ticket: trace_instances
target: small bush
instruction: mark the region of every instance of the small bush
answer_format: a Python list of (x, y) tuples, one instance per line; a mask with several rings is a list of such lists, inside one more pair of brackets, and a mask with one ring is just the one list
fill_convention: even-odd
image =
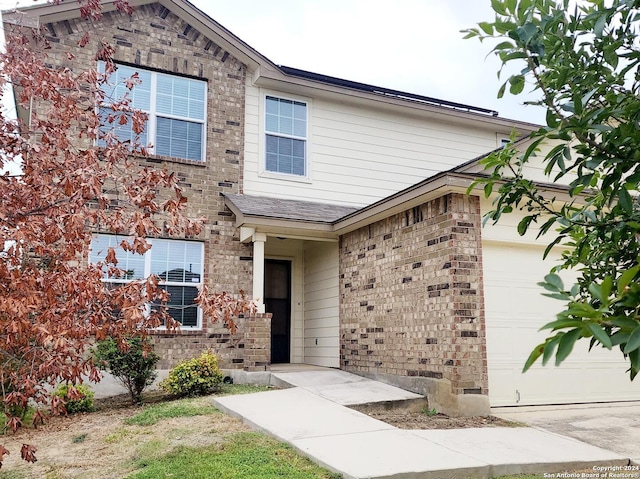
[(217, 358), (212, 352), (208, 351), (203, 353), (197, 358), (182, 361), (171, 370), (168, 377), (160, 383), (160, 387), (167, 392), (181, 396), (190, 396), (205, 395), (219, 390), (223, 380), (223, 375), (217, 364)]
[(55, 396), (59, 397), (65, 401), (65, 406), (67, 413), (72, 414), (82, 412), (90, 412), (94, 410), (94, 393), (87, 385), (81, 384), (75, 385), (75, 390), (82, 396), (79, 398), (75, 398), (69, 397), (69, 391), (72, 385), (62, 384), (57, 387), (53, 394)]
[[(13, 405), (9, 407), (4, 406), (4, 412), (0, 411), (0, 435), (7, 433), (11, 426), (9, 421), (10, 417), (19, 419), (22, 425), (32, 424), (36, 409), (33, 407), (22, 407)], [(0, 474), (0, 478), (5, 479), (1, 472)]]
[(143, 390), (154, 382), (156, 375), (155, 367), (160, 357), (151, 350), (150, 342), (148, 338), (144, 340), (138, 336), (127, 339), (128, 350), (124, 351), (120, 350), (116, 342), (111, 338), (99, 342), (93, 351), (95, 363), (102, 369), (106, 370), (114, 376), (118, 382), (124, 386), (130, 393), (132, 403), (136, 404), (141, 402)]
[(22, 424), (26, 424), (32, 420), (35, 410), (27, 404), (28, 402), (19, 397), (13, 397), (11, 401), (9, 398), (22, 392), (19, 387), (15, 387), (16, 383), (6, 378), (11, 372), (19, 370), (19, 360), (9, 360), (3, 364), (3, 372), (2, 376), (5, 378), (5, 382), (0, 382), (0, 399), (1, 403), (0, 410), (0, 416), (3, 416), (0, 425), (3, 432), (9, 427), (9, 420), (16, 417)]

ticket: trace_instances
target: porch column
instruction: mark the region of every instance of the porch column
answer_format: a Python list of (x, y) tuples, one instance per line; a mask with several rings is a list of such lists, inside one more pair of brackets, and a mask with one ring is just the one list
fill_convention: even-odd
[(265, 262), (264, 257), (264, 248), (267, 234), (255, 232), (252, 237), (253, 245), (253, 298), (257, 300), (258, 313), (265, 313), (264, 296), (264, 266)]

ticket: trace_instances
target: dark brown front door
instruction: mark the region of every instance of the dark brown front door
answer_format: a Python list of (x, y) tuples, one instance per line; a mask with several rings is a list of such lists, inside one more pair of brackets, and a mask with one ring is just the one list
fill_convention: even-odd
[(290, 363), (291, 301), (291, 262), (284, 260), (265, 260), (265, 278), (264, 285), (265, 295), (264, 299), (266, 311), (272, 314), (271, 327), (271, 363)]

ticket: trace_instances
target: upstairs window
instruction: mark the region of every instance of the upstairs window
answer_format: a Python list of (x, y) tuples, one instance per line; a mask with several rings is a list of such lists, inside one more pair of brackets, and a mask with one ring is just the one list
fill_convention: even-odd
[(266, 171), (301, 176), (306, 176), (307, 106), (305, 102), (296, 101), (270, 96), (266, 96), (265, 121), (266, 143), (266, 160), (265, 167)]
[[(153, 274), (157, 275), (160, 279), (160, 288), (165, 289), (170, 295), (167, 305), (169, 315), (184, 327), (199, 328), (201, 324), (201, 311), (195, 301), (203, 281), (203, 244), (199, 242), (162, 239), (154, 239), (148, 240), (153, 246), (143, 255), (126, 252), (117, 247), (122, 239), (117, 236), (102, 234), (97, 234), (92, 240), (89, 261), (95, 263), (105, 260), (108, 247), (114, 247), (118, 262), (117, 267), (126, 271), (123, 278), (110, 278), (105, 275), (104, 281), (110, 283), (115, 286), (138, 279), (143, 279)], [(155, 304), (149, 304), (150, 309), (160, 308)]]
[[(100, 113), (103, 117), (111, 112), (110, 103), (122, 99), (128, 92), (132, 107), (148, 114), (145, 130), (140, 137), (140, 143), (144, 146), (152, 144), (151, 152), (157, 155), (199, 161), (203, 161), (205, 148), (206, 88), (206, 81), (194, 79), (146, 70), (136, 67), (117, 65), (117, 69), (111, 76), (108, 83), (103, 86), (106, 101), (100, 108)], [(132, 141), (135, 135), (130, 121), (121, 125), (116, 122), (110, 124), (106, 123), (102, 126), (103, 131), (113, 130), (120, 141)], [(140, 82), (129, 92), (125, 82), (137, 71)], [(99, 62), (99, 71), (104, 72), (105, 62)]]

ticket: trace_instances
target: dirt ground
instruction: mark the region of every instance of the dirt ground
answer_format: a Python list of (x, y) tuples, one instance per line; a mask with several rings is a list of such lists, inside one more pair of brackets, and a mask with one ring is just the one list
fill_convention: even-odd
[[(123, 478), (135, 469), (134, 462), (142, 456), (146, 458), (163, 455), (180, 445), (191, 447), (204, 446), (223, 441), (230, 434), (249, 430), (239, 420), (221, 413), (206, 416), (165, 419), (152, 426), (125, 425), (124, 420), (135, 415), (141, 409), (130, 405), (127, 395), (95, 401), (97, 412), (51, 418), (47, 424), (37, 430), (27, 428), (0, 438), (0, 442), (11, 452), (0, 471), (0, 479), (35, 478), (53, 479), (98, 477), (106, 479)], [(403, 429), (431, 429), (511, 426), (515, 424), (494, 417), (450, 418), (441, 414), (429, 415), (421, 412), (391, 411), (362, 411), (373, 417)], [(20, 449), (23, 443), (36, 444), (38, 461), (34, 464), (26, 464), (20, 457)], [(164, 399), (160, 396), (146, 398), (147, 403)], [(204, 404), (210, 404), (210, 397), (197, 399)]]
[[(46, 425), (36, 430), (26, 428), (0, 438), (0, 442), (12, 453), (5, 458), (0, 474), (0, 479), (9, 478), (57, 479), (68, 478), (92, 478), (113, 479), (125, 477), (135, 469), (134, 461), (141, 456), (164, 455), (178, 446), (204, 446), (223, 441), (227, 435), (250, 430), (238, 420), (222, 413), (206, 416), (165, 419), (152, 426), (125, 425), (124, 420), (135, 415), (141, 409), (130, 405), (128, 396), (120, 396), (106, 400), (96, 400), (97, 412), (50, 418)], [(20, 457), (20, 449), (23, 443), (34, 444), (38, 449), (36, 454), (38, 461), (34, 464), (26, 464)], [(210, 404), (210, 398), (204, 397), (203, 403)]]
[[(410, 430), (411, 429), (451, 429), (468, 428), (491, 427), (519, 427), (523, 425), (512, 422), (503, 420), (494, 416), (480, 417), (460, 417), (456, 418), (447, 416), (443, 414), (430, 415), (421, 411), (400, 411), (388, 410), (374, 411), (363, 409), (362, 412), (374, 418), (394, 426), (400, 429)], [(357, 407), (353, 408), (357, 410), (361, 410)]]

